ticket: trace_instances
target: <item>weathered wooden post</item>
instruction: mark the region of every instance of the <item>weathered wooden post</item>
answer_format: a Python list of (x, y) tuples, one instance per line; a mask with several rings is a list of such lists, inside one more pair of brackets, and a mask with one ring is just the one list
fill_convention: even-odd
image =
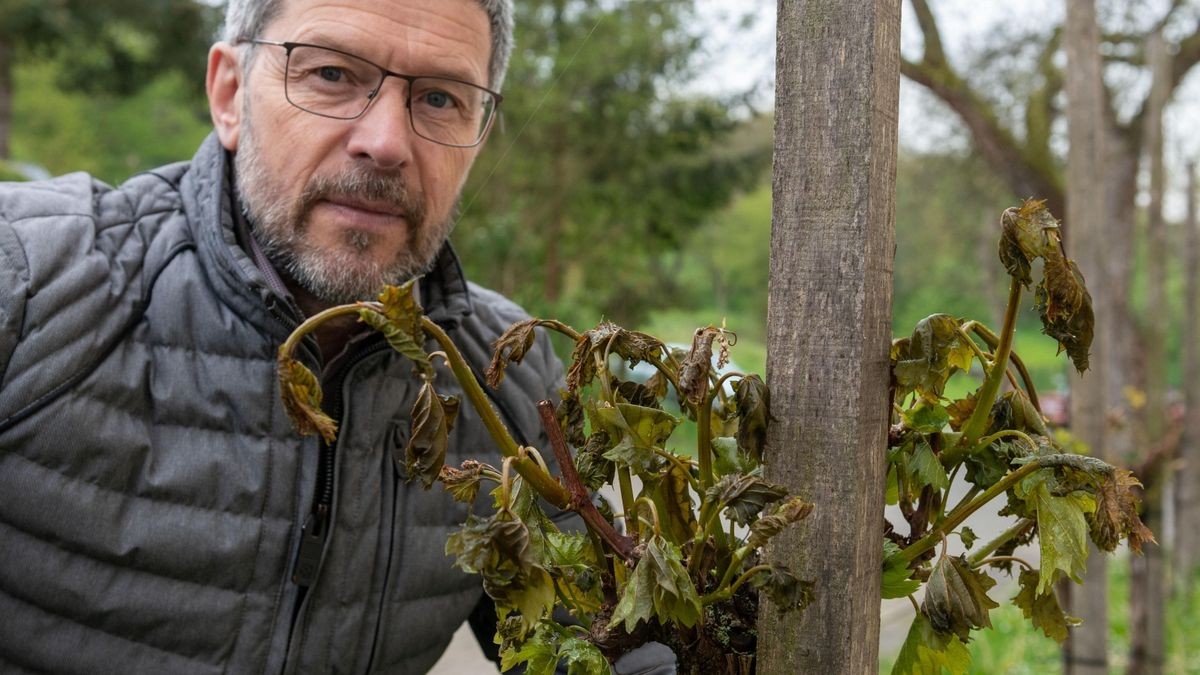
[(890, 405), (888, 397), (899, 73), (900, 0), (779, 0), (778, 23), (773, 225), (771, 242), (767, 372), (776, 419), (768, 435), (767, 477), (819, 505), (802, 529), (777, 539), (770, 556), (818, 583), (816, 601), (801, 616), (779, 615), (765, 602), (759, 620), (759, 672), (770, 674), (875, 672), (878, 655), (884, 460)]

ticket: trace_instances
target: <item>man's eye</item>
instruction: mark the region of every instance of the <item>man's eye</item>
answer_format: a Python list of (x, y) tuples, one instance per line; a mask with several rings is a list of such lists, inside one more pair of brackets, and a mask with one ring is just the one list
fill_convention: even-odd
[(344, 70), (335, 66), (324, 66), (317, 69), (316, 74), (323, 80), (330, 82), (339, 82), (343, 80), (345, 76)]
[(448, 108), (454, 106), (454, 101), (446, 92), (438, 91), (431, 91), (424, 95), (425, 102), (432, 107), (437, 108)]

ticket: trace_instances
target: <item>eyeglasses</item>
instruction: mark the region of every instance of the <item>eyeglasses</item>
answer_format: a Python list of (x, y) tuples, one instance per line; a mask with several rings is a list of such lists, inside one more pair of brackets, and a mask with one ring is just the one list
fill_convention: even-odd
[(247, 39), (238, 42), (283, 47), (287, 54), (284, 82), (286, 99), (295, 107), (315, 115), (336, 119), (350, 120), (360, 118), (379, 94), (385, 80), (391, 76), (408, 83), (406, 105), (413, 131), (422, 138), (451, 147), (474, 147), (482, 141), (494, 119), (496, 109), (503, 98), (500, 94), (470, 83), (445, 77), (407, 75), (391, 71), (352, 54), (337, 49), (302, 43)]

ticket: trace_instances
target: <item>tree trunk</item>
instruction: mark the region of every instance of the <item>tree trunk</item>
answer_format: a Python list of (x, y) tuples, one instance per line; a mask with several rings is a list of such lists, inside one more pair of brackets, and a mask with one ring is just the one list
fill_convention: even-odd
[(1188, 165), (1187, 188), (1187, 215), (1184, 253), (1186, 282), (1186, 297), (1184, 337), (1184, 377), (1185, 415), (1183, 435), (1181, 440), (1179, 469), (1176, 474), (1175, 502), (1176, 506), (1175, 577), (1175, 589), (1188, 597), (1200, 563), (1200, 231), (1197, 220), (1196, 167), (1194, 163)]
[[(1141, 446), (1146, 454), (1160, 443), (1165, 430), (1166, 361), (1164, 319), (1157, 314), (1165, 307), (1166, 237), (1162, 206), (1164, 186), (1163, 135), (1163, 113), (1170, 96), (1170, 58), (1161, 34), (1154, 34), (1147, 43), (1147, 56), (1152, 72), (1152, 86), (1148, 101), (1144, 139), (1150, 174), (1150, 201), (1147, 220), (1147, 311), (1142, 323), (1143, 353), (1145, 357), (1145, 388), (1146, 402), (1141, 419)], [(1146, 546), (1143, 555), (1131, 558), (1130, 611), (1131, 645), (1128, 673), (1132, 675), (1157, 675), (1162, 673), (1164, 650), (1164, 614), (1166, 601), (1165, 572), (1160, 545), (1151, 543)], [(1152, 531), (1161, 533), (1163, 521), (1162, 498), (1171, 463), (1162, 461), (1152, 474), (1142, 477), (1146, 484), (1143, 506), (1143, 520)]]
[(11, 50), (10, 46), (0, 38), (0, 160), (6, 160), (10, 158), (10, 145), (12, 114), (12, 101), (13, 79), (12, 73)]
[(885, 445), (890, 412), (888, 395), (899, 75), (899, 0), (779, 0), (773, 221), (770, 266), (767, 369), (776, 421), (768, 431), (767, 478), (818, 504), (800, 532), (786, 532), (775, 539), (768, 555), (817, 583), (816, 600), (802, 615), (779, 615), (764, 597), (759, 619), (759, 672), (766, 674), (876, 672), (878, 651)]
[[(1109, 276), (1104, 268), (1104, 176), (1106, 136), (1098, 27), (1096, 21), (1094, 0), (1067, 0), (1065, 41), (1068, 63), (1065, 75), (1065, 85), (1068, 101), (1067, 231), (1065, 236), (1069, 255), (1076, 259), (1087, 282), (1099, 315), (1107, 308)], [(1074, 629), (1063, 647), (1064, 672), (1068, 675), (1100, 675), (1107, 672), (1106, 642), (1107, 618), (1106, 568), (1104, 559), (1092, 546), (1083, 588), (1075, 587), (1068, 583), (1061, 586), (1070, 614), (1084, 619), (1083, 625)], [(1071, 426), (1074, 433), (1092, 449), (1093, 454), (1106, 458), (1106, 336), (1099, 333), (1092, 347), (1092, 369), (1071, 383)]]

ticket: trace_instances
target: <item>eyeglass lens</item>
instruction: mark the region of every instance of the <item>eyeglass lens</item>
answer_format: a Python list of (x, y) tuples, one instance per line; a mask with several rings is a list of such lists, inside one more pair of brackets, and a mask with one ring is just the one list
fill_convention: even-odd
[[(378, 92), (386, 72), (368, 61), (332, 50), (317, 47), (296, 45), (292, 48), (288, 58), (285, 86), (288, 100), (294, 105), (314, 114), (351, 120), (361, 115)], [(430, 140), (447, 145), (469, 146), (476, 144), (486, 130), (495, 107), (494, 97), (487, 91), (473, 85), (436, 77), (413, 77), (408, 82), (409, 112), (414, 132)]]

